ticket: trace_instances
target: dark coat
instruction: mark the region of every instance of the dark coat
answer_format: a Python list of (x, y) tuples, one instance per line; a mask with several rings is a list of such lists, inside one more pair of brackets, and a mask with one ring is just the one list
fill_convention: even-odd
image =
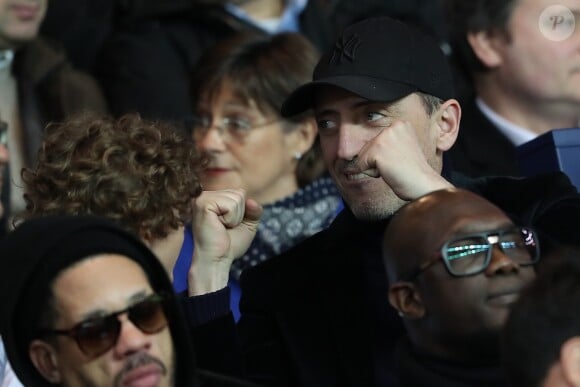
[[(143, 18), (117, 30), (106, 42), (98, 60), (97, 75), (110, 103), (113, 114), (118, 115), (131, 111), (138, 111), (146, 118), (174, 120), (178, 122), (192, 114), (192, 104), (189, 92), (190, 75), (201, 54), (218, 40), (228, 37), (240, 31), (250, 31), (259, 32), (257, 28), (232, 16), (219, 6), (198, 6), (190, 10), (186, 9), (176, 13), (169, 12), (165, 15), (154, 18)], [(306, 36), (321, 50), (328, 49), (333, 42), (332, 28), (327, 17), (323, 16), (318, 1), (311, 0), (301, 15), (300, 22), (301, 32)]]
[[(273, 386), (377, 386), (376, 375), (380, 373), (380, 367), (386, 367), (385, 374), (394, 373), (394, 362), (376, 358), (378, 338), (385, 353), (393, 355), (396, 344), (403, 335), (402, 325), (387, 299), (387, 279), (382, 266), (381, 249), (382, 233), (387, 222), (367, 223), (357, 221), (349, 210), (345, 209), (329, 228), (306, 240), (286, 253), (247, 270), (242, 275), (241, 319), (238, 325), (237, 337), (224, 317), (197, 330), (198, 357), (205, 368), (212, 368), (211, 361), (222, 371), (237, 362), (228, 357), (229, 364), (217, 364), (224, 353), (239, 355), (238, 364), (245, 366), (245, 377)], [(559, 242), (580, 245), (580, 237), (576, 231), (580, 212), (580, 196), (564, 174), (556, 173), (526, 180), (507, 178), (468, 179), (457, 176), (452, 179), (457, 185), (481, 194), (505, 210), (517, 223), (536, 227), (542, 244), (552, 247)], [(368, 276), (363, 263), (369, 261), (369, 257), (377, 263), (372, 292), (379, 305), (369, 302)], [(235, 343), (239, 339), (241, 348), (228, 346)]]
[(101, 91), (95, 80), (87, 74), (76, 70), (68, 62), (63, 51), (45, 40), (38, 38), (18, 51), (16, 55), (13, 70), (18, 86), (18, 100), (21, 120), (25, 133), (26, 155), (25, 162), (30, 165), (34, 163), (37, 152), (41, 144), (44, 127), (50, 122), (61, 121), (69, 115), (87, 109), (100, 113), (104, 113), (108, 111), (105, 100)]
[(453, 170), (470, 177), (491, 176), (521, 176), (517, 163), (516, 148), (481, 111), (477, 106), (473, 97), (461, 102), (462, 114), (458, 139), (449, 152), (452, 163)]
[[(42, 38), (38, 38), (17, 50), (13, 65), (13, 72), (17, 81), (18, 105), (23, 132), (25, 148), (24, 161), (26, 166), (32, 166), (36, 161), (36, 155), (41, 144), (45, 126), (50, 122), (61, 121), (69, 115), (87, 109), (100, 113), (104, 113), (108, 111), (104, 97), (95, 80), (88, 75), (74, 69), (67, 60), (63, 51)], [(2, 203), (9, 203), (9, 196), (8, 184), (4, 184), (2, 188)], [(5, 177), (4, 182), (10, 181), (9, 175)], [(9, 208), (6, 204), (5, 211)]]
[(399, 344), (396, 351), (397, 367), (397, 372), (399, 376), (399, 387), (431, 387), (435, 386), (456, 387), (502, 387), (507, 386), (506, 377), (499, 363), (487, 365), (465, 364), (452, 363), (441, 359), (418, 353), (414, 351), (409, 341), (404, 338)]

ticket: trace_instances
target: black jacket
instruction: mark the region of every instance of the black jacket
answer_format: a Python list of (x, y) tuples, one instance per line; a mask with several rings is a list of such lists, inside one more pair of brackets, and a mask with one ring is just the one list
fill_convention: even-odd
[[(220, 6), (201, 6), (185, 9), (175, 13), (171, 12), (155, 18), (143, 18), (118, 29), (106, 42), (99, 58), (96, 72), (112, 108), (113, 114), (120, 115), (129, 111), (139, 111), (144, 117), (156, 119), (166, 119), (179, 122), (191, 114), (192, 104), (189, 92), (190, 75), (197, 61), (203, 52), (217, 41), (230, 36), (240, 31), (260, 31), (255, 27), (232, 16)], [(323, 15), (318, 1), (311, 0), (301, 15), (301, 31), (321, 50), (328, 49), (333, 42), (332, 28), (329, 19)]]
[[(402, 325), (387, 299), (387, 279), (382, 267), (381, 250), (382, 232), (387, 222), (367, 223), (357, 221), (349, 210), (345, 209), (329, 228), (306, 240), (286, 253), (245, 271), (242, 277), (241, 319), (238, 324), (237, 338), (232, 323), (226, 316), (200, 327), (195, 334), (200, 364), (207, 368), (217, 367), (221, 370), (233, 364), (244, 366), (243, 370), (235, 370), (256, 381), (273, 386), (379, 386), (377, 376), (382, 375), (383, 379), (394, 373), (394, 362), (389, 360), (403, 333)], [(481, 194), (502, 208), (519, 224), (534, 226), (539, 232), (542, 244), (549, 246), (559, 243), (572, 243), (580, 246), (580, 237), (577, 232), (580, 215), (580, 197), (566, 176), (560, 172), (532, 179), (495, 178), (471, 179), (455, 176), (453, 180), (455, 184)], [(377, 265), (374, 280), (376, 286), (368, 287), (368, 265), (373, 259)], [(225, 353), (239, 357), (238, 362), (229, 360), (229, 365), (219, 364), (219, 358)], [(384, 310), (369, 300), (369, 296), (384, 306)], [(237, 339), (241, 346), (235, 347)]]
[(476, 105), (474, 97), (462, 100), (462, 114), (458, 139), (449, 152), (454, 170), (471, 177), (488, 176), (521, 176), (517, 163), (516, 148), (506, 136), (490, 121), (486, 117)]
[(458, 364), (436, 358), (414, 351), (409, 341), (403, 338), (396, 349), (397, 369), (397, 373), (399, 376), (399, 383), (400, 387), (431, 387), (435, 386), (454, 387), (503, 387), (507, 386), (506, 378), (498, 360), (496, 364), (481, 365), (471, 364)]

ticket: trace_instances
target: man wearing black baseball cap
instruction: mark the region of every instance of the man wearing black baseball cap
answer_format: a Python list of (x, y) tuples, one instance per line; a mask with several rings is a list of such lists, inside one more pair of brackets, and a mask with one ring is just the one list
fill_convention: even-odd
[[(567, 177), (560, 175), (547, 177), (543, 180), (517, 181), (507, 178), (472, 181), (455, 177), (452, 183), (443, 176), (443, 153), (451, 148), (457, 136), (461, 112), (460, 104), (453, 98), (452, 77), (445, 57), (435, 41), (404, 24), (387, 16), (360, 21), (347, 28), (331, 50), (322, 56), (313, 74), (313, 81), (300, 87), (289, 96), (282, 108), (283, 116), (292, 116), (312, 108), (316, 117), (323, 156), (328, 170), (342, 194), (346, 207), (329, 228), (313, 236), (284, 254), (245, 271), (241, 279), (243, 294), (240, 306), (242, 316), (238, 327), (248, 375), (274, 386), (387, 386), (398, 385), (392, 360), (395, 344), (403, 333), (401, 321), (387, 300), (388, 284), (381, 258), (381, 237), (393, 213), (405, 203), (433, 191), (459, 185), (482, 195), (525, 225), (535, 225), (564, 195), (570, 199), (558, 220), (573, 228), (580, 216), (580, 199)], [(578, 243), (577, 237), (570, 234), (569, 238)]]

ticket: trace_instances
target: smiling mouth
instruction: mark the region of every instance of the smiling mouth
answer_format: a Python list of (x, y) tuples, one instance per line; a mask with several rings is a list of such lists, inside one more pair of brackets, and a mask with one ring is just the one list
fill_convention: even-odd
[(361, 179), (369, 178), (369, 176), (362, 173), (357, 173), (359, 174), (346, 174), (345, 176), (347, 181), (354, 181), (363, 180)]
[(344, 173), (344, 175), (348, 181), (355, 181), (360, 180), (371, 177), (372, 178), (376, 178), (380, 176), (380, 174), (377, 168), (370, 168), (368, 169), (358, 173), (354, 173), (348, 172)]

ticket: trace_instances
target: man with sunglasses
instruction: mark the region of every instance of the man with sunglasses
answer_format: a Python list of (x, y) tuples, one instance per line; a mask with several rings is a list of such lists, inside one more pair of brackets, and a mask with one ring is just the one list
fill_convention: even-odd
[(27, 386), (46, 386), (50, 385), (75, 386), (229, 386), (241, 385), (217, 375), (204, 374), (202, 378), (196, 369), (187, 325), (172, 291), (172, 285), (159, 260), (140, 240), (107, 220), (93, 217), (48, 216), (27, 221), (0, 241), (0, 272), (4, 277), (0, 283), (0, 327), (9, 360), (18, 378)]
[(539, 260), (539, 243), (535, 232), (528, 228), (518, 227), (497, 207), (481, 197), (468, 191), (453, 188), (433, 192), (411, 202), (400, 209), (395, 215), (385, 233), (383, 247), (383, 256), (389, 280), (388, 300), (402, 318), (408, 335), (399, 343), (396, 359), (401, 386), (501, 386), (507, 384), (499, 366), (499, 333), (507, 318), (510, 307), (517, 299), (520, 290), (535, 277), (533, 265)]

